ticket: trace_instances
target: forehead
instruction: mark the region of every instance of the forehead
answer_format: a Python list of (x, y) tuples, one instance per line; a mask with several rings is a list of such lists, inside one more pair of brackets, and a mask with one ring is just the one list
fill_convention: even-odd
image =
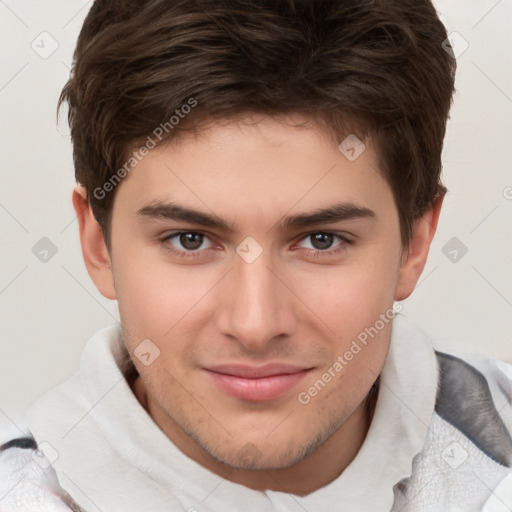
[(233, 217), (252, 219), (253, 223), (270, 216), (281, 215), (290, 210), (305, 211), (325, 205), (344, 201), (373, 209), (382, 202), (393, 201), (391, 192), (378, 167), (378, 159), (371, 140), (359, 141), (352, 135), (340, 148), (341, 140), (337, 143), (332, 136), (317, 126), (300, 117), (275, 119), (254, 117), (242, 121), (214, 121), (196, 133), (184, 133), (170, 143), (153, 149), (131, 172), (118, 188), (116, 201), (128, 205), (131, 211), (139, 210), (145, 204), (178, 200), (191, 206)]

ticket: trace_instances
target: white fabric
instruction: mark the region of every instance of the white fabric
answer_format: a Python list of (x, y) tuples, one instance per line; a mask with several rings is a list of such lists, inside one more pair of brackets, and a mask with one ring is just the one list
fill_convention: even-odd
[(490, 490), (494, 489), (507, 474), (507, 469), (491, 459), (457, 429), (436, 414), (432, 418), (428, 435), (422, 454), (415, 459), (413, 466), (414, 476), (408, 486), (406, 496), (396, 499), (392, 512), (467, 512), (480, 511), (488, 498)]
[(509, 473), (494, 490), (493, 493), (488, 501), (482, 509), (482, 512), (510, 512), (512, 503), (512, 473)]
[[(69, 512), (70, 508), (65, 504), (60, 494), (60, 488), (54, 471), (45, 464), (38, 464), (34, 457), (38, 457), (37, 451), (17, 448), (13, 448), (0, 453), (0, 512)], [(7, 499), (2, 499), (5, 494)]]

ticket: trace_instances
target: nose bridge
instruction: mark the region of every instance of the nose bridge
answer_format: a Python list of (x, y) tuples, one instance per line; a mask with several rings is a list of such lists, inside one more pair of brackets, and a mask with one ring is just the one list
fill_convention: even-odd
[(242, 257), (235, 255), (234, 267), (229, 276), (229, 285), (225, 295), (221, 300), (220, 328), (224, 333), (236, 337), (239, 342), (252, 349), (259, 349), (278, 335), (291, 334), (294, 323), (289, 293), (271, 269), (273, 266), (270, 251), (264, 252), (252, 262), (248, 262)]

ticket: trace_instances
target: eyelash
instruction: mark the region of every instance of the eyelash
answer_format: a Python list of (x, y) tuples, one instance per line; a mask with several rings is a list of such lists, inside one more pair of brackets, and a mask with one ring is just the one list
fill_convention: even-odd
[[(171, 246), (168, 242), (172, 239), (184, 234), (195, 234), (204, 236), (206, 238), (211, 239), (207, 234), (200, 231), (177, 231), (167, 235), (163, 238), (159, 240), (165, 250), (184, 258), (194, 258), (202, 256), (205, 251), (210, 251), (215, 249), (201, 249), (190, 251), (180, 251)], [(353, 241), (351, 240), (342, 233), (329, 231), (313, 231), (303, 235), (298, 242), (302, 241), (315, 234), (329, 234), (335, 236), (342, 242), (335, 249), (321, 250), (317, 250), (305, 249), (315, 258), (325, 255), (333, 255), (345, 249), (347, 245), (352, 245)]]

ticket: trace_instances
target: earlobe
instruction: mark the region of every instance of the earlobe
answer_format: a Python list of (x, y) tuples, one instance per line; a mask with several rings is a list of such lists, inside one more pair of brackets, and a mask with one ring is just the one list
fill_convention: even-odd
[(427, 258), (430, 246), (436, 230), (444, 196), (443, 194), (437, 198), (429, 209), (419, 218), (414, 222), (412, 236), (408, 247), (404, 248), (404, 252), (399, 273), (397, 287), (395, 294), (395, 300), (400, 301), (405, 299), (411, 295), (423, 271)]
[(74, 189), (72, 198), (73, 204), (78, 220), (82, 253), (86, 267), (91, 278), (102, 295), (113, 300), (117, 299), (112, 271), (111, 258), (106, 246), (103, 233), (88, 203), (85, 189), (81, 186), (78, 186)]

